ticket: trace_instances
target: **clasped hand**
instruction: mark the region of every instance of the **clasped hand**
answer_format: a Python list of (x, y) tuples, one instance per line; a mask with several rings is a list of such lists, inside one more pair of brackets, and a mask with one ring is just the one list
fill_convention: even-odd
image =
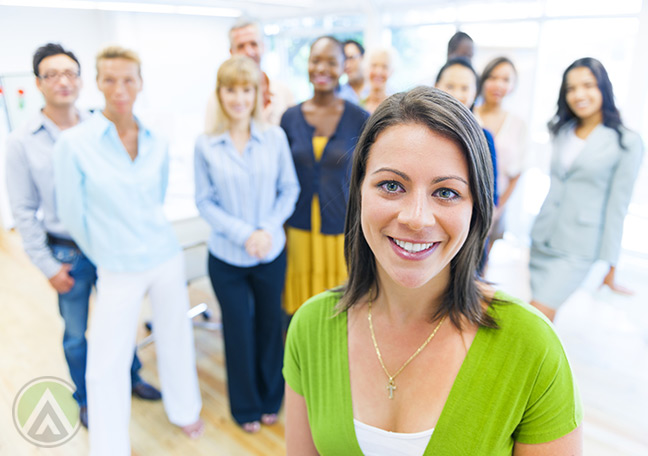
[(246, 252), (251, 256), (261, 259), (265, 258), (269, 253), (272, 246), (272, 238), (271, 234), (264, 230), (260, 229), (252, 233), (245, 243)]

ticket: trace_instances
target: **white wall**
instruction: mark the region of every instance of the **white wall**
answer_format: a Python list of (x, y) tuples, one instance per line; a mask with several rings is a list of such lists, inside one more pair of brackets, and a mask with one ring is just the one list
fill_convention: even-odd
[[(73, 51), (81, 62), (84, 87), (77, 105), (82, 108), (102, 108), (103, 98), (96, 88), (95, 79), (94, 58), (99, 49), (108, 44), (118, 44), (136, 50), (142, 58), (144, 87), (136, 106), (136, 112), (148, 125), (164, 134), (170, 141), (173, 164), (169, 193), (171, 198), (180, 194), (190, 196), (193, 192), (191, 185), (193, 145), (196, 136), (202, 131), (206, 98), (215, 85), (216, 69), (229, 55), (227, 32), (233, 19), (162, 14), (109, 12), (50, 8), (0, 7), (0, 74), (31, 73), (32, 57), (36, 48), (48, 42), (57, 42)], [(0, 218), (6, 226), (11, 226), (4, 182), (4, 149), (6, 140), (0, 129)], [(191, 213), (194, 207), (178, 208)], [(24, 89), (35, 92), (35, 84)]]

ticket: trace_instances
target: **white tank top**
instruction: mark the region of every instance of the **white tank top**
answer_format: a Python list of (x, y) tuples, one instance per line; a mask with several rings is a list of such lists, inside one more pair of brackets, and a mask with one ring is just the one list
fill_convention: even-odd
[(354, 418), (354, 426), (357, 439), (364, 456), (422, 456), (428, 444), (434, 429), (434, 428), (425, 431), (414, 433), (403, 433), (391, 432), (360, 422)]

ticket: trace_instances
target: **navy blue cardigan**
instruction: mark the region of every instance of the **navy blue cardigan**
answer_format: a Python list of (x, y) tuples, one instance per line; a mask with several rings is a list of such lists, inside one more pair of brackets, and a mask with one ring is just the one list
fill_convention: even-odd
[(333, 135), (329, 138), (320, 160), (316, 161), (314, 155), (312, 141), (315, 130), (313, 126), (307, 123), (302, 111), (302, 104), (289, 108), (282, 117), (280, 125), (286, 133), (290, 145), (297, 175), (302, 189), (293, 214), (286, 222), (288, 226), (304, 230), (311, 230), (311, 203), (314, 194), (318, 194), (320, 204), (321, 230), (322, 234), (335, 235), (343, 233), (349, 190), (349, 182), (353, 151), (369, 114), (361, 108), (345, 100), (344, 111)]

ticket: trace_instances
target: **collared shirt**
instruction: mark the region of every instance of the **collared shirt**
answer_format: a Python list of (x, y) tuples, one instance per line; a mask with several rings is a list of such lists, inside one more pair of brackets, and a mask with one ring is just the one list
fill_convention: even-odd
[(357, 105), (360, 105), (361, 101), (367, 97), (369, 93), (369, 88), (366, 86), (364, 86), (359, 95), (348, 82), (338, 87), (338, 95), (339, 97)]
[(57, 208), (59, 217), (81, 249), (98, 267), (115, 272), (143, 271), (154, 267), (178, 253), (180, 248), (171, 226), (163, 213), (163, 203), (167, 185), (169, 160), (167, 144), (138, 122), (138, 153), (135, 160), (131, 159), (119, 137), (115, 125), (99, 112), (82, 124), (62, 133), (55, 146), (54, 163)]
[[(52, 158), (53, 148), (61, 132), (57, 125), (40, 111), (35, 117), (31, 119), (21, 128), (16, 130), (9, 135), (7, 143), (6, 176), (10, 202), (17, 229), (20, 233), (25, 251), (33, 263), (50, 279), (62, 268), (60, 262), (54, 258), (47, 244), (46, 232), (62, 238), (70, 239), (70, 235), (58, 218), (56, 212)], [(90, 116), (85, 112), (79, 112), (79, 121), (85, 120)]]
[[(285, 243), (284, 223), (293, 212), (300, 190), (286, 136), (282, 129), (274, 126), (262, 131), (253, 121), (251, 125), (251, 136), (242, 154), (236, 149), (228, 132), (218, 135), (200, 135), (196, 142), (194, 164), (195, 168), (196, 204), (201, 215), (211, 225), (212, 231), (209, 241), (209, 250), (216, 258), (236, 266), (248, 267), (273, 261), (283, 250)], [(247, 254), (244, 245), (251, 234), (259, 228), (268, 231), (272, 237), (272, 247), (267, 257), (261, 260)]]

